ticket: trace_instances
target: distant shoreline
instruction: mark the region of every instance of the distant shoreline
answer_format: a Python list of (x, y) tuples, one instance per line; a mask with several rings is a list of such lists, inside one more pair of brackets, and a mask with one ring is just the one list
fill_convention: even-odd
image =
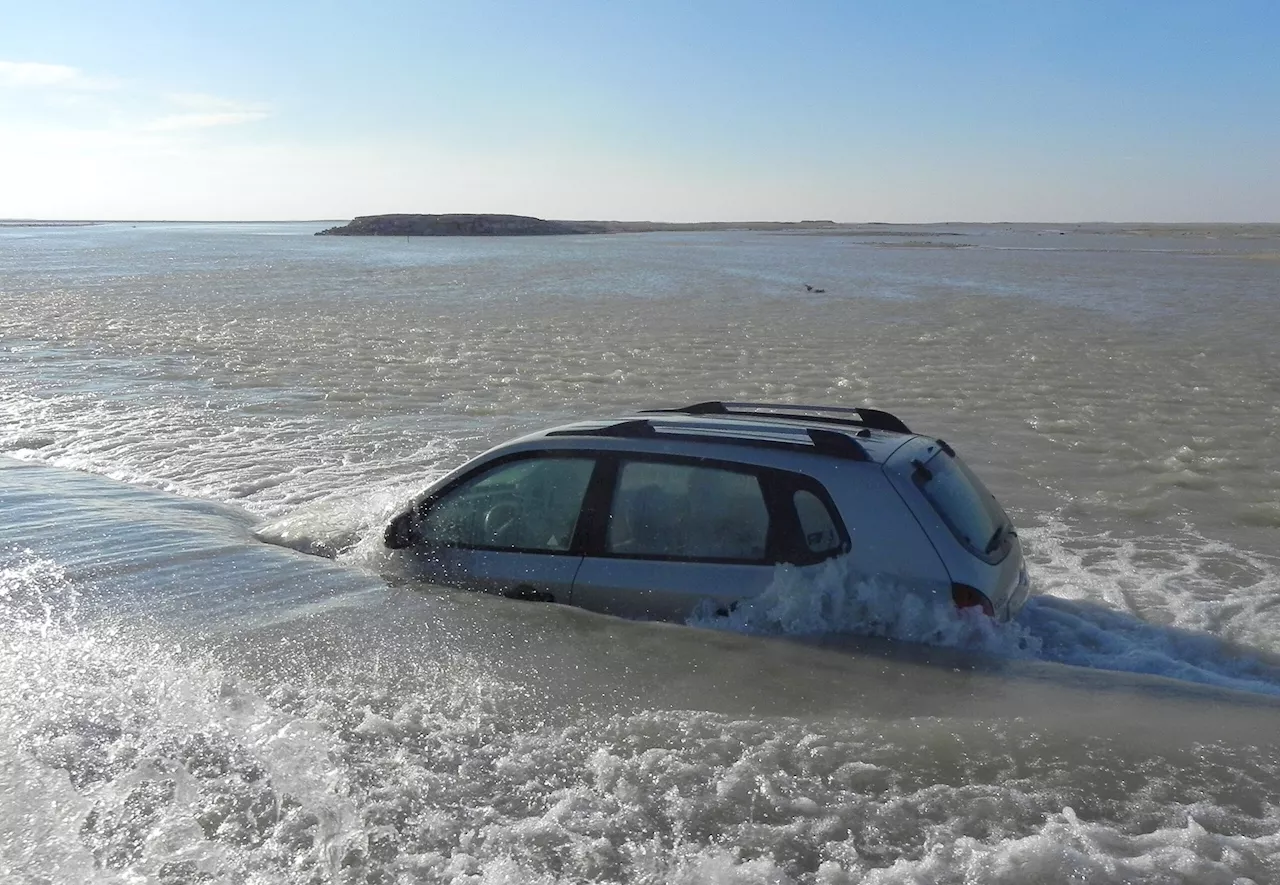
[(550, 220), (529, 216), (478, 213), (474, 214), (388, 214), (355, 217), (351, 222), (321, 231), (316, 235), (337, 236), (530, 236), (703, 231), (830, 231), (845, 227), (829, 220), (815, 220), (795, 222), (706, 222), (684, 223), (673, 222), (574, 220)]
[(392, 214), (355, 217), (351, 222), (316, 232), (328, 236), (529, 236), (672, 232), (716, 232), (749, 231), (815, 236), (871, 237), (878, 238), (961, 237), (977, 228), (992, 231), (1032, 230), (1065, 235), (1195, 236), (1280, 236), (1280, 223), (1131, 223), (1109, 222), (1081, 223), (957, 222), (907, 224), (873, 223), (843, 223), (827, 220), (788, 222), (757, 221), (680, 223), (676, 222), (549, 220), (528, 216), (489, 214)]
[(0, 227), (70, 227), (112, 224), (152, 225), (165, 224), (221, 224), (232, 225), (255, 224), (333, 224), (341, 219), (241, 219), (234, 220), (186, 219), (45, 219), (23, 218), (0, 218)]
[(105, 222), (95, 221), (66, 221), (0, 220), (0, 227), (11, 228), (38, 228), (95, 226)]
[[(670, 232), (735, 232), (750, 231), (804, 236), (869, 237), (912, 239), (918, 237), (956, 237), (981, 231), (998, 232), (1030, 231), (1079, 235), (1109, 235), (1191, 237), (1280, 237), (1280, 222), (977, 222), (955, 221), (915, 222), (836, 222), (831, 220), (711, 222), (597, 221), (552, 221), (526, 216), (470, 214), (466, 215), (388, 215), (360, 216), (346, 223), (339, 219), (250, 219), (228, 220), (188, 219), (102, 219), (0, 218), (0, 230), (15, 228), (69, 228), (111, 224), (146, 225), (185, 224), (215, 225), (308, 224), (327, 226), (317, 234), (355, 236), (486, 236)], [(460, 229), (429, 233), (407, 232), (394, 226), (380, 230), (361, 230), (366, 221), (385, 219), (436, 219), (436, 227), (446, 226), (438, 219), (515, 220), (516, 226), (526, 225), (526, 230), (498, 230), (494, 228), (470, 232)]]

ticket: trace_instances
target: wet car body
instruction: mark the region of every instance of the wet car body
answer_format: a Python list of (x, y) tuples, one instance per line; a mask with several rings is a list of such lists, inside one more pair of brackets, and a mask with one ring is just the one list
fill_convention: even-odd
[(851, 574), (964, 607), (975, 606), (1004, 621), (1020, 610), (1030, 590), (1017, 533), (998, 502), (946, 442), (910, 431), (896, 416), (875, 409), (747, 403), (709, 402), (551, 428), (496, 446), (436, 482), (388, 525), (383, 540), (425, 581), (526, 599), (558, 602), (627, 617), (682, 621), (701, 607), (723, 612), (768, 588), (781, 564), (814, 573), (835, 558), (845, 557)]

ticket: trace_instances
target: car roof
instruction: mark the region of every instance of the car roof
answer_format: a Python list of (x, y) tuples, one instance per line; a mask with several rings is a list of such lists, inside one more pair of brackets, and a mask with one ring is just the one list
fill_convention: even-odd
[[(690, 445), (734, 444), (787, 449), (849, 460), (882, 464), (905, 442), (916, 437), (901, 420), (887, 412), (872, 409), (751, 403), (724, 403), (717, 401), (678, 408), (648, 410), (613, 418), (582, 421), (547, 429), (523, 438), (524, 442), (549, 437), (586, 437), (601, 440), (661, 440)], [(615, 443), (609, 448), (626, 448)]]

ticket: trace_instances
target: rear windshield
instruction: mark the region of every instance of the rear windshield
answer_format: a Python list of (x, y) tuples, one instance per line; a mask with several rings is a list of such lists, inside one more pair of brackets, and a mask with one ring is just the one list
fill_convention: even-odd
[(943, 450), (925, 465), (917, 464), (912, 478), (955, 536), (974, 554), (989, 562), (998, 562), (1004, 558), (1009, 548), (1009, 520), (1000, 505), (979, 479), (960, 459)]

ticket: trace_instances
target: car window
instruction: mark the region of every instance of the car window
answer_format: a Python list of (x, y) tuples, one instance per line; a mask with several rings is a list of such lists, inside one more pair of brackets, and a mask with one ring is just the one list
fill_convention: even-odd
[(431, 504), (423, 515), (419, 536), (427, 543), (450, 546), (547, 551), (567, 551), (571, 544), (583, 500), (595, 463), (593, 459), (578, 457), (538, 457), (503, 463), (451, 489)]
[(919, 464), (913, 474), (914, 481), (956, 537), (973, 553), (989, 561), (999, 561), (1007, 551), (1003, 530), (1008, 524), (1008, 519), (1003, 510), (977, 476), (973, 474), (959, 458), (940, 451), (926, 466)]
[(770, 517), (758, 478), (750, 473), (686, 464), (636, 461), (621, 464), (606, 539), (606, 551), (612, 554), (694, 559), (761, 561), (765, 558)]
[(809, 552), (816, 554), (834, 553), (843, 547), (843, 542), (832, 515), (827, 505), (815, 493), (802, 489), (794, 492), (793, 501), (805, 545)]

